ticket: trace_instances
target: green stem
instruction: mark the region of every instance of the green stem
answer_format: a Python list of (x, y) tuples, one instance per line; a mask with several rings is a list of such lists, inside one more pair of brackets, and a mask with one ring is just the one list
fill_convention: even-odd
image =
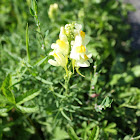
[(92, 86), (93, 75), (94, 74), (90, 73), (91, 74), (90, 78), (91, 76), (90, 81), (90, 89), (89, 93), (92, 94), (92, 88), (93, 84)]
[(67, 95), (69, 91), (69, 82), (70, 78), (68, 77), (66, 77), (65, 80), (65, 95)]
[(28, 24), (27, 22), (26, 31), (26, 46), (27, 54), (28, 64), (30, 61), (30, 57), (29, 44), (29, 39), (28, 28)]
[[(41, 46), (44, 45), (46, 45), (45, 43), (44, 36), (41, 32), (41, 29), (39, 20), (37, 15), (35, 15), (34, 19), (35, 17), (35, 21), (37, 24), (38, 31), (36, 31), (40, 34), (42, 42), (41, 40), (42, 43)], [(45, 47), (46, 46), (44, 46), (45, 52), (46, 54), (47, 52), (47, 51)]]
[(68, 71), (67, 66), (64, 68), (66, 72), (66, 77), (68, 77)]
[(68, 71), (67, 67), (65, 67), (66, 75), (64, 79), (65, 79), (65, 95), (67, 95), (69, 91), (69, 83), (72, 73), (69, 71)]

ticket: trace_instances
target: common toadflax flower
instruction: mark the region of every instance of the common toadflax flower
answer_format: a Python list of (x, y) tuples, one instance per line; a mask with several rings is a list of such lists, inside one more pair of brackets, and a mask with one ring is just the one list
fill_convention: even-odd
[(79, 74), (78, 68), (79, 69), (81, 67), (89, 67), (92, 61), (91, 56), (92, 58), (92, 54), (88, 52), (86, 45), (88, 44), (89, 40), (87, 36), (86, 36), (84, 31), (82, 31), (82, 26), (81, 24), (73, 23), (71, 24), (66, 24), (65, 27), (61, 27), (60, 31), (59, 38), (56, 42), (51, 45), (51, 48), (54, 50), (49, 54), (55, 57), (54, 58), (55, 60), (50, 59), (48, 62), (52, 65), (55, 66), (61, 66), (66, 70), (72, 66), (74, 72), (74, 68), (76, 69)]

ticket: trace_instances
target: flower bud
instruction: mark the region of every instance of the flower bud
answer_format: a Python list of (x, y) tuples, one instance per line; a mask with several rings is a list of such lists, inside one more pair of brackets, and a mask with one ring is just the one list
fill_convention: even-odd
[(58, 4), (56, 3), (52, 4), (51, 4), (49, 8), (48, 14), (49, 18), (53, 21), (55, 21), (56, 17), (58, 12), (57, 13), (58, 9)]

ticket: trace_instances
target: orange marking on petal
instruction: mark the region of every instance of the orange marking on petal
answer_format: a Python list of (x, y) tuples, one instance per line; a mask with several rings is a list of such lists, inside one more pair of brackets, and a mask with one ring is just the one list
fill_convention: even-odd
[(85, 60), (88, 60), (89, 59), (86, 54), (84, 56)]
[(85, 36), (85, 32), (81, 31), (80, 34), (83, 39)]
[(76, 47), (76, 52), (79, 53), (83, 53), (87, 50), (86, 49), (83, 45)]

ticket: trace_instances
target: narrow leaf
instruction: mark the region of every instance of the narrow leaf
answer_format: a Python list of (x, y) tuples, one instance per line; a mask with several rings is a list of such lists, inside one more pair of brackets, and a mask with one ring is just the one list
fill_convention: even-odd
[(1, 88), (4, 95), (8, 100), (9, 102), (14, 103), (15, 103), (15, 99), (14, 95), (10, 89), (9, 87), (10, 87), (12, 83), (11, 80), (11, 76), (9, 73), (8, 75), (5, 79), (3, 83)]
[(84, 104), (77, 98), (74, 99), (81, 105)]
[(63, 110), (62, 109), (61, 114), (69, 121), (71, 121), (71, 119), (65, 114)]
[(65, 98), (65, 96), (57, 93), (53, 92), (53, 94), (60, 98)]
[(99, 135), (99, 127), (97, 126), (96, 125), (93, 129), (89, 138), (89, 140), (97, 140), (97, 139)]
[(16, 104), (19, 105), (32, 99), (39, 95), (40, 91), (35, 90), (31, 90), (27, 92), (23, 94), (22, 94), (16, 98)]
[(111, 104), (113, 101), (114, 100), (110, 100), (109, 97), (105, 97), (101, 104), (101, 105), (104, 109), (111, 106)]
[(79, 140), (79, 139), (74, 130), (72, 127), (69, 127), (68, 133), (71, 139), (72, 140)]
[(52, 85), (53, 83), (46, 80), (38, 76), (35, 77), (35, 78), (43, 83), (47, 84)]
[(30, 8), (30, 13), (33, 17), (35, 14), (32, 8)]
[(36, 0), (33, 0), (33, 6), (36, 16), (38, 12), (38, 10), (37, 4)]
[(48, 57), (47, 55), (46, 57), (40, 60), (40, 61), (35, 64), (36, 66), (40, 66), (43, 62), (45, 62)]
[(30, 107), (25, 107), (18, 105), (16, 105), (16, 108), (23, 113), (31, 113), (36, 112), (40, 109), (36, 106)]

